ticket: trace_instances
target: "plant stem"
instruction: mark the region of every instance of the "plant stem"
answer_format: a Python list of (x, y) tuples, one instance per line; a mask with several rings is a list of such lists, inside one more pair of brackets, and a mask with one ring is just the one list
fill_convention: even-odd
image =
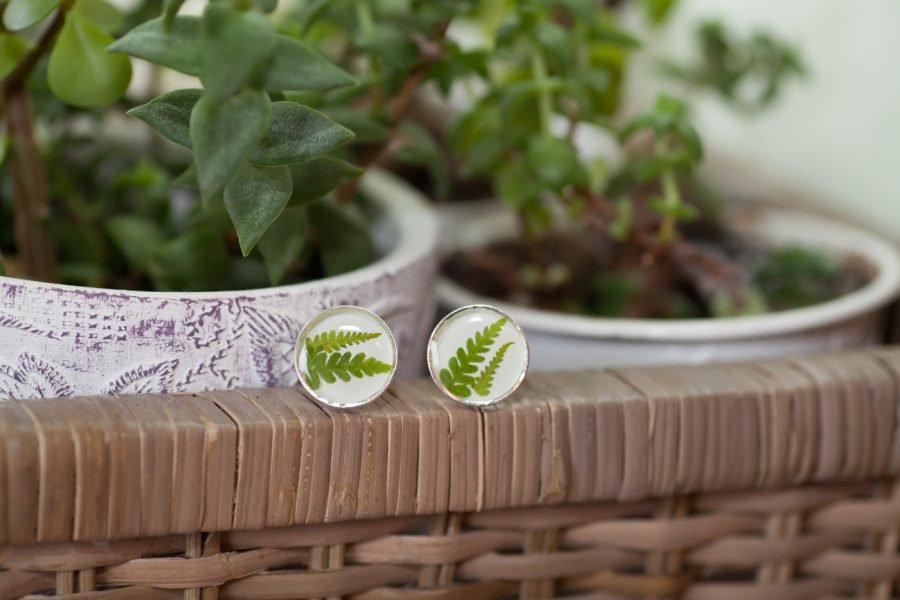
[[(390, 125), (391, 134), (387, 140), (365, 153), (356, 162), (357, 166), (365, 169), (378, 162), (390, 147), (395, 133), (408, 111), (415, 93), (427, 75), (433, 59), (426, 58), (420, 65), (408, 75), (400, 90), (392, 100), (390, 106)], [(349, 202), (358, 188), (360, 180), (357, 178), (345, 184), (337, 190), (336, 195), (338, 202), (343, 203)], [(439, 25), (436, 32), (435, 39), (442, 40), (445, 36), (450, 23), (449, 19)]]
[(26, 276), (46, 281), (55, 281), (57, 273), (55, 250), (50, 230), (51, 225), (47, 177), (40, 150), (34, 137), (34, 118), (31, 98), (26, 86), (27, 79), (43, 57), (50, 49), (65, 22), (66, 14), (75, 0), (64, 0), (56, 14), (35, 45), (2, 81), (2, 93), (3, 111), (10, 137), (10, 157), (12, 164), (12, 192), (15, 211), (15, 223), (14, 227), (17, 253)]
[[(374, 39), (376, 32), (373, 15), (370, 4), (370, 0), (358, 0), (355, 4), (356, 16), (357, 21), (363, 39), (366, 44), (370, 43)], [(380, 111), (383, 107), (384, 101), (380, 78), (380, 69), (378, 56), (371, 51), (368, 47), (366, 51), (368, 60), (372, 90), (372, 106), (375, 111)]]
[(532, 75), (538, 90), (539, 117), (542, 135), (549, 138), (551, 135), (552, 109), (552, 99), (548, 89), (547, 80), (547, 69), (545, 60), (539, 48), (533, 47), (531, 53), (531, 63)]
[(661, 242), (667, 244), (673, 242), (676, 236), (676, 218), (675, 211), (681, 204), (681, 198), (677, 183), (673, 172), (671, 168), (666, 168), (662, 171), (661, 178), (661, 182), (663, 190), (663, 202), (667, 210), (663, 217), (660, 228), (659, 237)]
[(46, 173), (40, 151), (33, 137), (33, 116), (30, 96), (22, 85), (10, 90), (4, 88), (4, 108), (11, 141), (12, 191), (15, 210), (15, 231), (16, 247), (25, 276), (45, 281), (54, 281), (56, 277), (56, 266), (55, 251), (50, 233), (50, 215)]

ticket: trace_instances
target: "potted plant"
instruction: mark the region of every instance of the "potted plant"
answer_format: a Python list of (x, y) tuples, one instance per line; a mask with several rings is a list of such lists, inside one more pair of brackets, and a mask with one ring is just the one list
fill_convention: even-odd
[[(168, 0), (161, 16), (157, 2), (145, 2), (125, 15), (104, 0), (11, 0), (3, 4), (0, 63), (6, 155), (0, 217), (0, 397), (30, 397), (101, 393), (176, 391), (294, 383), (292, 352), (301, 324), (323, 308), (341, 304), (368, 306), (387, 320), (399, 340), (401, 373), (418, 372), (427, 331), (433, 318), (436, 226), (430, 210), (408, 186), (380, 172), (357, 179), (369, 162), (350, 149), (353, 132), (302, 102), (304, 94), (363, 94), (369, 89), (307, 44), (272, 24), (277, 1), (208, 2), (200, 17), (178, 14), (183, 1)], [(151, 79), (163, 68), (198, 77), (195, 88), (172, 90), (141, 103), (124, 96), (131, 77), (130, 55), (153, 63)], [(148, 131), (147, 124), (165, 137), (135, 140), (134, 131)], [(415, 81), (417, 65), (410, 64), (408, 76)]]
[[(448, 256), (438, 294), (446, 308), (476, 303), (495, 303), (517, 319), (529, 334), (535, 369), (592, 368), (603, 365), (740, 359), (871, 344), (881, 340), (883, 309), (900, 290), (900, 263), (894, 246), (847, 224), (795, 210), (723, 203), (709, 180), (721, 182), (723, 173), (701, 174), (703, 148), (685, 100), (662, 93), (649, 110), (632, 117), (619, 96), (631, 54), (641, 46), (638, 38), (622, 27), (621, 7), (629, 3), (558, 0), (545, 2), (488, 3), (496, 9), (487, 20), (488, 42), (478, 74), (481, 91), (469, 92), (448, 129), (449, 146), (465, 173), (490, 180), (494, 195), (514, 210), (488, 216), (483, 212), (455, 227), (447, 238)], [(696, 64), (663, 64), (661, 71), (683, 85), (686, 98), (710, 90), (739, 110), (757, 112), (771, 105), (789, 79), (803, 73), (799, 58), (790, 47), (765, 33), (737, 37), (720, 23), (705, 23), (699, 30)], [(650, 22), (662, 22), (674, 2), (644, 2)], [(778, 203), (785, 191), (766, 189), (757, 177), (751, 195)], [(748, 195), (727, 180), (719, 187), (739, 201)]]

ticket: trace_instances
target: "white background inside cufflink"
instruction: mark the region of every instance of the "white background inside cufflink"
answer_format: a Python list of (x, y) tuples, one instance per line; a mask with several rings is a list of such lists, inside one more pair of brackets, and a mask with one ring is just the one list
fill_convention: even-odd
[[(466, 346), (466, 340), (501, 318), (507, 318), (501, 312), (485, 307), (472, 307), (461, 311), (441, 324), (429, 342), (429, 366), (436, 381), (440, 382), (440, 370), (447, 367), (451, 357), (455, 356), (457, 349)], [(494, 382), (488, 396), (481, 396), (473, 392), (470, 396), (458, 399), (470, 404), (488, 404), (503, 396), (516, 386), (522, 376), (527, 360), (527, 348), (526, 341), (512, 322), (508, 321), (503, 327), (497, 339), (485, 355), (485, 362), (475, 363), (480, 372), (490, 361), (504, 344), (512, 341), (494, 377)]]
[[(300, 343), (300, 351), (298, 357), (300, 371), (308, 373), (307, 363), (308, 357), (305, 340), (330, 330), (354, 332), (376, 332), (381, 334), (379, 337), (346, 347), (337, 351), (342, 353), (351, 352), (352, 356), (362, 352), (368, 357), (373, 357), (379, 361), (395, 366), (395, 350), (390, 333), (385, 326), (366, 312), (351, 308), (339, 309), (314, 318), (313, 325), (308, 329)], [(352, 406), (373, 398), (381, 393), (391, 377), (391, 373), (378, 373), (371, 376), (353, 377), (347, 383), (337, 378), (333, 384), (321, 379), (319, 387), (311, 392), (327, 403), (338, 406)]]

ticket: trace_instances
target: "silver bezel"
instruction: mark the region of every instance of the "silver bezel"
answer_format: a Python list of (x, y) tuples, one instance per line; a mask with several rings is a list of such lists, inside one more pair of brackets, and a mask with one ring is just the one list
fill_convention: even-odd
[[(372, 402), (382, 395), (390, 385), (396, 372), (398, 364), (398, 349), (396, 340), (390, 328), (380, 316), (365, 308), (352, 305), (340, 305), (322, 311), (317, 314), (305, 324), (298, 335), (295, 345), (294, 368), (300, 382), (307, 395), (320, 404), (341, 410), (357, 408)], [(376, 393), (364, 399), (352, 404), (337, 404), (324, 398), (310, 388), (304, 378), (299, 364), (301, 349), (301, 342), (313, 327), (333, 313), (348, 310), (356, 310), (366, 313), (382, 326), (386, 332), (392, 349), (393, 357), (393, 370), (389, 373), (385, 383)]]
[[(429, 337), (427, 352), (427, 362), (430, 376), (438, 388), (445, 396), (461, 404), (468, 406), (490, 406), (500, 403), (516, 391), (524, 380), (530, 364), (530, 348), (524, 331), (514, 319), (507, 313), (493, 306), (485, 304), (474, 304), (458, 308), (445, 315), (437, 324)], [(439, 377), (439, 368), (435, 363), (435, 359), (433, 351), (433, 342), (435, 337), (448, 321), (459, 314), (476, 310), (483, 310), (485, 309), (495, 312), (505, 317), (508, 321), (520, 334), (524, 342), (525, 363), (524, 368), (512, 387), (498, 398), (489, 400), (474, 401), (457, 396), (446, 389)]]

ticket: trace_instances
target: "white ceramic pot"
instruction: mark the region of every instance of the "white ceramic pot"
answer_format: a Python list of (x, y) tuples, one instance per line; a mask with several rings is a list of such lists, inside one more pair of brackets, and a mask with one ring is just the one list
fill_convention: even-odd
[[(822, 249), (834, 255), (854, 254), (862, 257), (874, 267), (875, 277), (864, 287), (850, 294), (815, 306), (764, 315), (714, 319), (676, 320), (614, 319), (578, 316), (533, 309), (497, 301), (476, 294), (445, 278), (440, 279), (438, 294), (443, 308), (450, 309), (469, 304), (493, 304), (511, 315), (526, 331), (531, 349), (532, 369), (537, 371), (566, 370), (626, 365), (681, 364), (755, 359), (804, 352), (842, 349), (874, 344), (881, 340), (884, 308), (900, 292), (900, 259), (896, 248), (873, 234), (832, 219), (803, 212), (770, 208), (753, 209), (753, 218), (741, 218), (739, 227), (775, 244), (792, 243)], [(444, 242), (447, 250), (481, 246), (510, 234), (514, 225), (507, 215), (481, 213), (475, 218), (455, 217)]]
[(398, 374), (410, 376), (422, 373), (425, 343), (434, 319), (437, 223), (427, 202), (406, 184), (384, 173), (371, 172), (363, 179), (362, 189), (380, 208), (381, 217), (374, 222), (376, 243), (384, 255), (372, 265), (343, 275), (307, 283), (254, 290), (208, 293), (163, 293), (120, 291), (57, 285), (0, 276), (0, 397), (24, 398), (92, 394), (192, 391), (241, 387), (293, 385), (297, 382), (292, 361), (296, 338), (303, 324), (321, 310), (346, 303), (366, 307), (380, 315), (391, 327), (399, 347)]

